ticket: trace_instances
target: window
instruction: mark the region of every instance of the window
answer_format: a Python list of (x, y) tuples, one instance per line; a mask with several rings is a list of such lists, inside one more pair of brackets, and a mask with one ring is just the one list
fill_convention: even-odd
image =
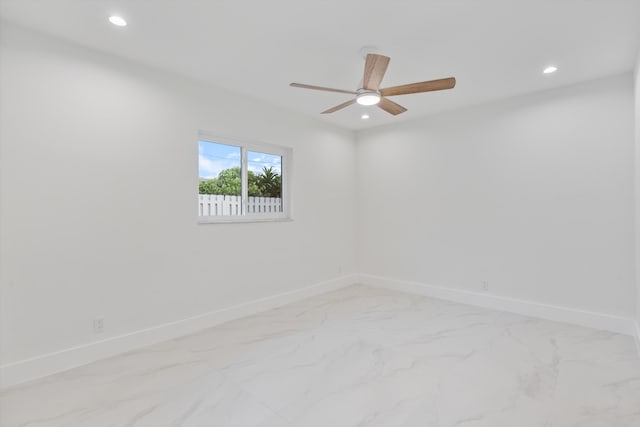
[(288, 172), (291, 159), (291, 149), (262, 143), (245, 142), (201, 134), (198, 143), (199, 147), (199, 181), (198, 212), (199, 222), (240, 222), (274, 220), (289, 218), (289, 207), (290, 203), (288, 194), (289, 176)]

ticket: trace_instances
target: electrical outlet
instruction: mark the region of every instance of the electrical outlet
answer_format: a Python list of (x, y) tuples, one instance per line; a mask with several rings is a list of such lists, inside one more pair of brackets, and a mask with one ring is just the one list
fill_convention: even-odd
[(487, 281), (482, 281), (481, 285), (481, 289), (484, 291), (489, 291), (489, 282)]
[(93, 329), (95, 334), (102, 333), (104, 330), (104, 318), (102, 317), (95, 317), (93, 321)]

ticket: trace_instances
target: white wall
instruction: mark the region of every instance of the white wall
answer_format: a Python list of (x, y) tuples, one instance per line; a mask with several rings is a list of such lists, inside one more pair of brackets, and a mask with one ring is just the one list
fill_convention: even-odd
[(480, 292), (482, 281), (489, 281), (490, 293), (542, 303), (631, 317), (635, 309), (634, 271), (633, 116), (632, 74), (619, 76), (386, 127), (358, 133), (359, 268), (362, 273), (394, 279)]
[[(211, 88), (4, 24), (0, 55), (0, 209), (2, 304), (1, 365), (126, 333), (318, 283), (355, 271), (355, 146), (353, 134), (219, 89)], [(197, 225), (197, 139), (199, 129), (293, 147), (293, 193), (295, 222)], [(94, 316), (105, 316), (105, 333), (96, 336), (91, 329)], [(36, 204), (49, 206), (46, 215), (31, 207)], [(153, 215), (147, 215), (149, 205), (156, 207)]]

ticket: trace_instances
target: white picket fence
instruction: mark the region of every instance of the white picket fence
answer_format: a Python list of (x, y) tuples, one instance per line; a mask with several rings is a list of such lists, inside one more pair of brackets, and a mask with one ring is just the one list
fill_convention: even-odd
[[(199, 194), (199, 216), (220, 216), (241, 215), (241, 196)], [(248, 197), (247, 206), (247, 213), (277, 213), (282, 212), (282, 198), (258, 197)]]

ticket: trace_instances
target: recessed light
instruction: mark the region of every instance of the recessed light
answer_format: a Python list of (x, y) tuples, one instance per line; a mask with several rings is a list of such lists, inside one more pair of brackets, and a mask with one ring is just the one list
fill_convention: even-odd
[(368, 120), (370, 116), (367, 114), (363, 114), (361, 117), (361, 119), (366, 120), (367, 118)]
[(545, 74), (551, 74), (557, 71), (559, 69), (555, 66), (552, 65), (548, 66), (543, 70), (544, 75)]
[(113, 15), (115, 16), (109, 16), (109, 21), (114, 25), (121, 27), (123, 27), (127, 25), (127, 23), (122, 17)]

